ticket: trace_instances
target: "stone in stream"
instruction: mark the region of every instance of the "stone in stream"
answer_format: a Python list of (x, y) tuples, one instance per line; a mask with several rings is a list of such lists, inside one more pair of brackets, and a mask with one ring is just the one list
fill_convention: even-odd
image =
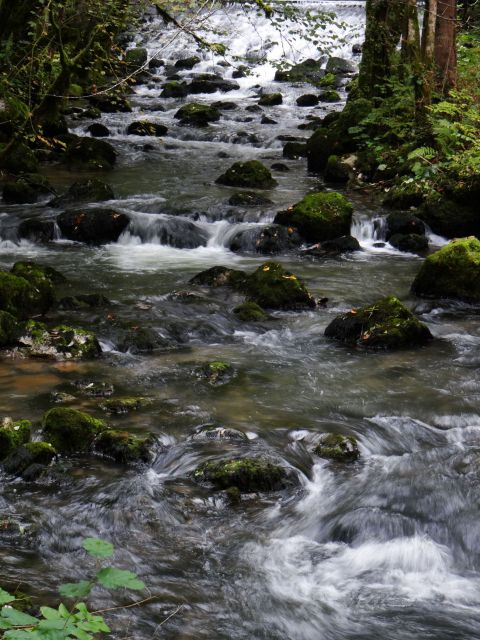
[(139, 68), (146, 64), (148, 59), (148, 51), (144, 47), (137, 47), (130, 49), (126, 51), (124, 60), (129, 72), (135, 71)]
[(238, 106), (236, 103), (229, 101), (219, 101), (212, 103), (212, 105), (211, 106), (216, 108), (220, 110), (234, 110), (238, 108)]
[[(103, 113), (113, 113), (120, 112), (127, 113), (132, 111), (131, 105), (125, 97), (119, 94), (110, 94), (103, 93), (89, 97), (90, 105)], [(87, 116), (92, 118), (92, 115)]]
[(415, 215), (409, 212), (395, 212), (388, 215), (386, 219), (386, 239), (389, 240), (393, 236), (399, 234), (404, 235), (408, 235), (412, 234), (424, 236), (426, 231), (425, 225), (423, 221)]
[(54, 239), (55, 233), (55, 226), (53, 222), (49, 220), (44, 220), (36, 218), (29, 218), (22, 221), (17, 230), (17, 234), (20, 239), (26, 239), (32, 242), (43, 243), (47, 243)]
[(67, 296), (60, 299), (57, 304), (57, 308), (64, 310), (77, 310), (97, 308), (111, 305), (111, 301), (102, 294), (78, 294), (75, 296)]
[(278, 184), (272, 177), (270, 170), (258, 160), (252, 160), (243, 162), (236, 162), (223, 174), (216, 180), (216, 183), (236, 187), (267, 189), (272, 188)]
[(319, 243), (309, 247), (301, 253), (303, 255), (313, 257), (323, 258), (327, 256), (333, 256), (362, 250), (360, 245), (357, 239), (351, 236), (341, 236), (341, 237)]
[(274, 80), (280, 82), (309, 82), (314, 84), (321, 80), (325, 74), (325, 72), (321, 67), (323, 60), (306, 59), (306, 60), (300, 63), (293, 65), (288, 70), (277, 70), (275, 74)]
[(133, 397), (112, 398), (105, 400), (100, 406), (100, 408), (108, 413), (121, 415), (122, 414), (126, 414), (139, 409), (144, 406), (149, 402), (147, 398), (138, 396), (131, 396)]
[(77, 137), (68, 143), (64, 156), (64, 162), (71, 170), (111, 170), (116, 162), (117, 153), (112, 145), (103, 140), (90, 137)]
[(322, 92), (321, 92), (318, 97), (320, 102), (326, 102), (330, 103), (339, 102), (341, 101), (341, 97), (336, 90), (327, 90)]
[(101, 354), (101, 349), (95, 334), (85, 329), (63, 325), (56, 326), (49, 330), (45, 324), (32, 320), (28, 320), (19, 327), (16, 343), (21, 354), (30, 357), (50, 358), (57, 360), (78, 360), (91, 359), (97, 357)]
[(204, 73), (206, 74), (201, 74), (193, 79), (187, 86), (187, 90), (189, 94), (210, 93), (214, 93), (218, 91), (227, 92), (234, 90), (238, 90), (241, 86), (236, 82), (225, 79), (218, 75)]
[(356, 438), (353, 436), (346, 436), (339, 434), (330, 433), (322, 435), (318, 443), (312, 452), (319, 457), (330, 459), (341, 462), (352, 462), (358, 459), (360, 455)]
[(225, 286), (230, 286), (234, 288), (239, 286), (245, 281), (246, 273), (242, 271), (222, 266), (216, 266), (201, 272), (190, 279), (189, 283), (197, 285), (214, 287)]
[(192, 437), (193, 440), (220, 441), (224, 440), (242, 442), (248, 442), (248, 438), (246, 434), (236, 429), (231, 428), (219, 427), (210, 424), (208, 425), (203, 425), (197, 429), (195, 433)]
[(39, 174), (33, 173), (27, 173), (13, 181), (6, 182), (3, 187), (3, 199), (6, 204), (17, 204), (32, 203), (36, 201), (39, 197), (55, 193), (54, 189), (50, 184), (47, 178)]
[(108, 429), (101, 432), (95, 441), (94, 446), (95, 452), (99, 453), (114, 460), (119, 463), (123, 463), (148, 462), (151, 458), (151, 448), (155, 441), (154, 437), (150, 434), (143, 436), (138, 436), (126, 431)]
[(87, 451), (91, 449), (95, 439), (107, 428), (103, 420), (96, 419), (84, 412), (75, 409), (63, 407), (57, 407), (49, 410), (45, 413), (42, 419), (42, 424), (44, 437), (48, 440), (59, 453), (64, 453), (68, 454)]
[(147, 136), (151, 136), (160, 137), (166, 135), (168, 128), (164, 125), (144, 120), (132, 122), (127, 129), (127, 135)]
[(238, 231), (231, 239), (229, 246), (230, 250), (236, 252), (254, 252), (267, 255), (271, 255), (291, 251), (297, 248), (301, 245), (302, 241), (298, 233), (283, 226), (274, 224), (261, 227), (257, 226)]
[(12, 453), (16, 449), (22, 445), (30, 441), (31, 437), (31, 422), (27, 420), (14, 421), (10, 418), (3, 418), (0, 424), (0, 460), (2, 460)]
[(18, 142), (13, 146), (5, 157), (0, 159), (0, 170), (14, 175), (26, 173), (37, 173), (39, 169), (39, 162), (35, 154), (27, 145), (22, 142)]
[(235, 374), (234, 367), (229, 363), (222, 361), (212, 361), (200, 366), (197, 370), (197, 375), (200, 379), (204, 380), (211, 386), (222, 386), (230, 382), (233, 378)]
[(309, 107), (318, 105), (319, 101), (319, 99), (317, 95), (311, 94), (304, 94), (297, 98), (296, 102), (297, 106), (304, 107)]
[(97, 382), (92, 380), (86, 379), (82, 379), (80, 380), (76, 380), (73, 384), (74, 388), (80, 391), (84, 395), (88, 397), (110, 397), (114, 392), (114, 387), (112, 384), (104, 382)]
[(277, 92), (278, 93), (270, 93), (262, 95), (258, 101), (258, 105), (263, 106), (276, 106), (282, 104), (283, 98), (282, 94)]
[(272, 318), (256, 303), (251, 301), (249, 302), (245, 302), (239, 305), (233, 309), (233, 312), (238, 319), (243, 322), (257, 322), (266, 321)]
[(395, 234), (390, 237), (389, 242), (392, 246), (402, 252), (417, 253), (424, 253), (428, 248), (428, 241), (426, 235), (412, 234)]
[(0, 348), (12, 346), (15, 344), (19, 326), (16, 318), (11, 314), (6, 311), (0, 311)]
[(183, 106), (176, 112), (174, 117), (180, 120), (180, 125), (188, 125), (200, 127), (208, 126), (209, 123), (218, 121), (221, 115), (219, 110), (212, 106), (195, 103), (190, 103)]
[(286, 488), (293, 480), (292, 475), (283, 467), (270, 461), (264, 457), (244, 457), (218, 461), (210, 461), (202, 464), (194, 471), (194, 478), (198, 481), (212, 483), (215, 488), (224, 490), (233, 487), (244, 493), (277, 491)]
[(115, 195), (111, 187), (104, 182), (94, 178), (75, 182), (69, 188), (66, 193), (52, 200), (49, 205), (55, 207), (63, 207), (84, 202), (84, 203), (99, 202), (114, 199)]
[(284, 269), (279, 263), (271, 262), (266, 262), (246, 278), (241, 290), (247, 295), (247, 301), (253, 301), (263, 308), (270, 309), (296, 310), (309, 309), (316, 307), (315, 299), (308, 291), (304, 284), (298, 277)]
[(341, 58), (332, 56), (328, 59), (326, 67), (326, 73), (338, 74), (343, 75), (348, 75), (353, 74), (357, 72), (357, 66), (352, 62), (348, 60)]
[(345, 159), (332, 154), (329, 158), (328, 158), (324, 173), (325, 180), (328, 182), (338, 184), (346, 184), (354, 175), (352, 164)]
[(201, 62), (200, 58), (197, 56), (191, 56), (186, 58), (180, 59), (175, 62), (174, 67), (178, 69), (183, 69), (190, 70), (196, 65)]
[(282, 163), (274, 163), (271, 165), (271, 169), (276, 171), (279, 172), (288, 172), (291, 170), (290, 169), (286, 164)]
[(49, 442), (29, 442), (14, 450), (8, 457), (3, 460), (2, 466), (5, 472), (12, 475), (19, 476), (28, 481), (35, 480), (45, 471), (57, 454), (55, 449)]
[(19, 318), (27, 318), (33, 315), (39, 314), (44, 314), (52, 305), (54, 301), (54, 291), (53, 286), (47, 279), (41, 280), (30, 281), (22, 277), (6, 272), (0, 272), (0, 310), (6, 311)]
[(229, 199), (228, 203), (232, 206), (254, 207), (261, 206), (266, 206), (274, 203), (263, 195), (251, 191), (235, 192)]
[(244, 65), (240, 65), (239, 67), (232, 72), (232, 78), (237, 79), (247, 77), (249, 71), (248, 67)]
[(98, 245), (116, 242), (128, 225), (130, 221), (129, 217), (125, 214), (111, 209), (84, 209), (82, 210), (66, 211), (57, 217), (57, 223), (64, 237), (75, 241), (93, 245)]
[(307, 147), (306, 143), (297, 142), (293, 141), (289, 141), (284, 145), (282, 153), (283, 157), (290, 159), (297, 159), (302, 157), (306, 157), (307, 153)]
[(160, 97), (165, 98), (182, 98), (186, 96), (188, 92), (185, 83), (177, 80), (171, 80), (163, 85), (162, 92), (160, 93)]
[(352, 219), (353, 207), (349, 201), (340, 193), (332, 192), (319, 192), (307, 195), (300, 201), (285, 211), (279, 212), (274, 219), (275, 223), (296, 228), (302, 237), (309, 243), (316, 243), (340, 237), (349, 234)]
[(412, 292), (418, 296), (434, 298), (447, 298), (463, 300), (475, 303), (480, 302), (480, 241), (475, 237), (468, 237), (454, 240), (426, 258), (412, 285)]
[(261, 117), (261, 124), (273, 125), (278, 123), (277, 121), (265, 115)]
[(87, 130), (93, 138), (94, 137), (107, 137), (111, 134), (110, 133), (109, 129), (104, 125), (100, 123), (92, 123), (87, 129)]
[(391, 296), (378, 300), (373, 304), (338, 315), (325, 329), (325, 336), (353, 345), (369, 348), (386, 350), (408, 348), (425, 345), (433, 339), (432, 335), (426, 325), (419, 321), (408, 308), (403, 305), (396, 297)]

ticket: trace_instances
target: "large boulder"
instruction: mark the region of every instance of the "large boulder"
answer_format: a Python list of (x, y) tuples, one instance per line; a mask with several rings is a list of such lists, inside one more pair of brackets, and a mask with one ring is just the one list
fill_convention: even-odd
[(44, 220), (37, 218), (28, 218), (20, 223), (16, 233), (20, 239), (26, 239), (32, 242), (45, 243), (49, 242), (55, 238), (55, 226), (53, 221), (49, 220)]
[(183, 106), (176, 112), (174, 117), (180, 120), (180, 124), (201, 127), (208, 126), (208, 124), (219, 120), (221, 115), (219, 110), (212, 106), (195, 103), (190, 103)]
[(223, 174), (216, 180), (216, 183), (236, 187), (264, 189), (270, 189), (278, 184), (272, 177), (270, 170), (257, 160), (251, 160), (243, 162), (236, 162)]
[(48, 330), (45, 324), (30, 319), (17, 330), (17, 344), (22, 354), (29, 357), (49, 358), (56, 360), (80, 360), (94, 358), (101, 354), (101, 348), (94, 333), (84, 329), (61, 325)]
[(113, 191), (109, 185), (95, 178), (74, 182), (69, 188), (66, 193), (50, 202), (50, 205), (56, 207), (63, 207), (80, 203), (99, 202), (114, 199), (115, 196)]
[(281, 93), (275, 92), (277, 93), (270, 93), (262, 95), (257, 103), (261, 106), (276, 106), (282, 104), (283, 98)]
[[(124, 96), (117, 94), (103, 94), (105, 93), (96, 95), (90, 97), (89, 101), (93, 108), (97, 109), (101, 112), (106, 113), (127, 112), (131, 112), (132, 109), (128, 101)], [(88, 117), (92, 117), (93, 112), (89, 112)]]
[(325, 75), (325, 71), (321, 68), (322, 60), (307, 59), (307, 60), (292, 66), (286, 70), (277, 70), (274, 79), (279, 82), (309, 82), (316, 85)]
[(324, 336), (341, 341), (353, 346), (359, 346), (376, 349), (393, 349), (408, 348), (427, 344), (433, 338), (428, 328), (422, 323), (394, 296), (390, 296), (377, 301), (372, 305), (352, 310), (346, 313), (338, 315), (327, 327)]
[(228, 92), (234, 90), (238, 90), (240, 87), (238, 83), (231, 80), (224, 79), (220, 76), (213, 74), (201, 74), (193, 79), (187, 87), (187, 91), (191, 94), (212, 93), (219, 91), (224, 92)]
[(425, 224), (420, 218), (409, 212), (395, 212), (388, 215), (386, 220), (387, 228), (386, 239), (388, 240), (393, 236), (398, 234), (405, 235), (412, 234), (421, 235), (425, 235)]
[(218, 489), (228, 489), (233, 487), (244, 493), (272, 491), (280, 490), (288, 486), (289, 475), (286, 469), (261, 457), (247, 457), (227, 460), (207, 462), (199, 466), (194, 473), (195, 480), (211, 483)]
[(188, 93), (186, 85), (184, 82), (180, 82), (176, 80), (171, 80), (173, 81), (166, 82), (163, 86), (162, 92), (160, 93), (160, 97), (165, 98), (181, 98), (185, 97)]
[(68, 144), (65, 152), (64, 159), (67, 166), (73, 170), (111, 170), (116, 162), (117, 154), (113, 146), (103, 140), (90, 137), (77, 137)]
[(456, 239), (429, 256), (422, 265), (412, 285), (412, 292), (423, 297), (459, 299), (476, 303), (480, 302), (480, 241), (474, 237)]
[(107, 428), (104, 421), (94, 418), (88, 414), (74, 409), (63, 407), (55, 407), (46, 412), (42, 419), (43, 432), (45, 437), (55, 448), (58, 452), (68, 454), (78, 452), (83, 452), (89, 450), (92, 446), (96, 437)]
[(110, 209), (82, 209), (84, 210), (67, 211), (60, 214), (57, 218), (57, 223), (64, 237), (68, 239), (93, 245), (99, 245), (117, 241), (119, 237), (129, 224), (130, 220), (126, 214)]
[(45, 470), (55, 457), (57, 452), (51, 444), (46, 442), (29, 442), (17, 448), (3, 461), (2, 466), (5, 471), (10, 474), (21, 477), (26, 480), (34, 480)]
[(297, 228), (299, 233), (307, 242), (316, 243), (332, 239), (349, 234), (353, 210), (351, 203), (341, 194), (334, 192), (320, 192), (307, 195), (300, 201), (285, 211), (278, 213), (274, 221), (275, 223)]
[(4, 418), (0, 424), (0, 460), (4, 459), (20, 446), (29, 442), (31, 435), (31, 423), (27, 420), (14, 421), (10, 418)]
[(312, 308), (316, 306), (314, 298), (308, 291), (303, 282), (293, 274), (285, 270), (279, 263), (271, 262), (266, 262), (250, 275), (246, 279), (242, 287), (247, 296), (247, 300), (255, 302), (263, 308), (272, 309), (299, 310)]
[(16, 318), (11, 314), (6, 311), (0, 311), (0, 348), (11, 346), (15, 343), (18, 329), (18, 322)]
[(236, 288), (242, 285), (245, 280), (246, 276), (244, 271), (237, 270), (222, 266), (216, 266), (203, 271), (191, 278), (190, 283), (195, 285), (215, 287), (224, 286), (230, 286)]
[(26, 279), (7, 272), (0, 272), (0, 309), (20, 318), (26, 318), (39, 313), (43, 314), (52, 306), (54, 299), (54, 292), (53, 287), (46, 279), (39, 288), (36, 282), (31, 282)]
[(95, 442), (95, 451), (120, 463), (149, 462), (151, 455), (150, 450), (154, 440), (151, 435), (141, 437), (132, 434), (126, 431), (108, 429), (101, 432)]
[(167, 133), (168, 129), (165, 125), (145, 120), (132, 122), (127, 129), (127, 135), (150, 136), (159, 137), (163, 136)]

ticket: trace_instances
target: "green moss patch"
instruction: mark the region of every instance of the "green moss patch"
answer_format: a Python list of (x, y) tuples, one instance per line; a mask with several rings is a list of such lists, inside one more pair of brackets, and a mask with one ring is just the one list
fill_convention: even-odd
[(267, 491), (274, 491), (282, 489), (287, 485), (288, 475), (286, 469), (263, 458), (246, 457), (215, 462), (207, 462), (198, 467), (194, 474), (195, 479), (212, 483), (218, 489), (227, 489), (234, 487), (244, 493)]
[(16, 449), (30, 440), (31, 434), (31, 424), (28, 420), (12, 421), (11, 419), (5, 418), (0, 425), (0, 460), (4, 459)]
[(43, 430), (45, 436), (54, 447), (61, 453), (68, 453), (83, 452), (90, 449), (95, 439), (106, 427), (105, 423), (101, 420), (96, 419), (85, 413), (74, 409), (63, 407), (49, 409), (44, 415), (42, 421)]
[(270, 170), (258, 160), (251, 160), (243, 162), (236, 162), (223, 174), (216, 180), (217, 183), (229, 186), (238, 187), (264, 189), (269, 189), (274, 187), (278, 184), (272, 177)]
[(323, 435), (314, 450), (314, 454), (324, 458), (345, 462), (352, 462), (359, 458), (360, 454), (356, 438), (353, 436), (346, 436), (332, 433)]
[(312, 308), (316, 306), (314, 298), (308, 291), (304, 284), (298, 277), (284, 269), (278, 262), (266, 262), (246, 279), (243, 289), (247, 296), (248, 301), (254, 302), (261, 307), (269, 309), (289, 309), (294, 310)]
[(139, 462), (147, 462), (150, 458), (150, 449), (154, 441), (151, 435), (142, 437), (136, 436), (126, 431), (110, 430), (102, 431), (95, 443), (95, 450), (100, 453), (120, 463)]

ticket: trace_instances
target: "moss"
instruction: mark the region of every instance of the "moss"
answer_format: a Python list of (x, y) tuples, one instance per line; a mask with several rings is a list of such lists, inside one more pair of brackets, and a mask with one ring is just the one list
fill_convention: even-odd
[(30, 320), (23, 324), (17, 341), (24, 353), (31, 357), (53, 358), (58, 360), (69, 359), (88, 359), (96, 357), (102, 352), (95, 334), (90, 331), (63, 325), (57, 326), (50, 330), (42, 323)]
[(130, 124), (127, 129), (127, 134), (133, 135), (144, 136), (152, 136), (159, 137), (164, 136), (167, 132), (167, 127), (163, 125), (146, 120), (142, 120), (140, 121), (136, 121)]
[(9, 313), (5, 311), (0, 311), (0, 347), (12, 346), (15, 342), (18, 330), (18, 325), (17, 321), (14, 316)]
[(250, 188), (267, 189), (274, 187), (278, 184), (272, 177), (270, 170), (257, 160), (251, 160), (243, 162), (236, 162), (223, 174), (216, 180), (217, 183), (229, 186)]
[(115, 414), (126, 414), (139, 409), (146, 403), (146, 399), (142, 397), (126, 397), (122, 398), (112, 398), (105, 401), (101, 404), (101, 407), (104, 411)]
[(77, 452), (83, 452), (90, 449), (95, 439), (106, 427), (105, 423), (101, 420), (96, 419), (86, 413), (74, 409), (63, 407), (49, 409), (42, 418), (42, 423), (44, 435), (59, 452), (67, 454)]
[(324, 77), (317, 83), (318, 86), (324, 88), (333, 87), (336, 85), (337, 79), (335, 75), (333, 73), (329, 72), (330, 73), (326, 73)]
[(255, 302), (246, 302), (236, 307), (233, 311), (237, 318), (243, 322), (255, 322), (268, 320), (269, 318), (268, 314)]
[(21, 261), (15, 263), (10, 272), (19, 277), (22, 277), (30, 281), (41, 282), (46, 280), (53, 284), (63, 284), (67, 282), (66, 278), (63, 274), (51, 267), (46, 265), (42, 265), (31, 261)]
[(45, 313), (51, 306), (54, 299), (53, 288), (50, 282), (46, 280), (41, 282), (41, 286), (38, 286), (40, 281), (36, 282), (31, 282), (26, 279), (7, 272), (0, 272), (0, 309), (8, 312), (15, 316), (23, 318), (39, 313)]
[(286, 486), (288, 478), (287, 472), (283, 467), (274, 464), (264, 458), (246, 457), (216, 462), (207, 462), (198, 467), (194, 473), (195, 479), (212, 483), (217, 489), (229, 489), (233, 487), (243, 493), (263, 491), (273, 491), (282, 489)]
[(315, 243), (335, 238), (349, 234), (353, 210), (351, 203), (341, 194), (334, 192), (322, 192), (307, 195), (299, 202), (286, 211), (278, 213), (274, 222), (285, 225), (295, 227), (307, 242)]
[(190, 103), (183, 106), (176, 112), (174, 117), (180, 120), (182, 124), (188, 124), (196, 126), (206, 126), (211, 122), (219, 121), (221, 115), (219, 110), (211, 106), (198, 103)]
[(314, 454), (322, 457), (344, 462), (351, 462), (356, 460), (360, 455), (356, 438), (353, 436), (346, 436), (332, 433), (323, 435), (319, 443), (314, 450)]
[(285, 270), (279, 263), (271, 262), (266, 262), (247, 278), (243, 289), (247, 295), (248, 301), (255, 302), (261, 307), (275, 309), (291, 309), (295, 310), (315, 307), (315, 300), (306, 288), (303, 282), (293, 274)]
[(319, 94), (319, 98), (320, 102), (338, 102), (342, 99), (341, 98), (338, 92), (334, 90), (328, 90), (324, 91)]
[(147, 463), (150, 458), (150, 448), (153, 443), (153, 439), (151, 435), (139, 437), (125, 431), (109, 430), (102, 431), (95, 443), (95, 449), (96, 451), (121, 463), (138, 462), (142, 461)]
[(13, 421), (5, 418), (0, 426), (0, 461), (5, 458), (17, 448), (22, 445), (27, 443), (31, 437), (31, 423), (27, 420)]
[(15, 449), (3, 462), (3, 467), (6, 472), (18, 476), (24, 476), (30, 479), (35, 479), (42, 472), (43, 468), (49, 465), (56, 455), (56, 451), (50, 443), (44, 442), (29, 442)]
[(428, 343), (432, 338), (429, 329), (414, 316), (396, 297), (392, 296), (379, 300), (371, 305), (338, 315), (327, 327), (325, 331), (325, 336), (339, 340), (348, 344), (377, 349), (394, 349), (407, 348)]
[(243, 283), (246, 277), (246, 275), (244, 271), (232, 269), (222, 266), (216, 266), (201, 272), (192, 278), (189, 282), (192, 284), (215, 287), (222, 286), (228, 286), (237, 287)]
[(278, 93), (271, 93), (261, 96), (258, 102), (259, 106), (274, 106), (282, 104), (283, 100), (282, 94), (277, 92)]
[(417, 181), (413, 181), (408, 183), (403, 182), (402, 184), (393, 186), (384, 198), (383, 203), (386, 206), (395, 209), (410, 209), (410, 207), (418, 207), (425, 199), (423, 188), (421, 184)]
[(428, 257), (422, 265), (412, 285), (412, 291), (417, 295), (425, 297), (450, 298), (476, 302), (480, 302), (480, 242), (475, 236), (454, 240)]
[(9, 153), (1, 161), (0, 168), (12, 174), (27, 173), (36, 173), (38, 170), (39, 164), (37, 159), (32, 151), (28, 146), (21, 142), (20, 142), (11, 147)]
[(146, 49), (141, 47), (137, 47), (128, 50), (125, 55), (125, 62), (128, 67), (133, 70), (136, 70), (147, 62), (148, 57), (148, 53)]
[(112, 145), (105, 141), (96, 138), (88, 137), (80, 137), (73, 140), (67, 147), (64, 158), (65, 162), (71, 170), (111, 170), (116, 162), (117, 153)]
[(163, 86), (162, 92), (160, 93), (160, 97), (167, 98), (181, 98), (186, 96), (188, 92), (185, 83), (181, 83), (178, 81), (174, 80), (166, 83)]
[(231, 364), (223, 361), (213, 361), (202, 365), (199, 371), (200, 377), (204, 379), (212, 386), (219, 386), (228, 383), (232, 378), (234, 373), (234, 369)]

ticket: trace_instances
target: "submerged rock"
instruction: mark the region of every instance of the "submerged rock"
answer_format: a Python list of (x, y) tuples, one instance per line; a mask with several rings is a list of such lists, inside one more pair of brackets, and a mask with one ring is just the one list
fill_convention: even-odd
[(390, 296), (377, 301), (372, 305), (352, 310), (344, 314), (339, 315), (326, 327), (325, 336), (353, 345), (377, 349), (398, 349), (424, 345), (434, 338), (428, 328), (421, 322), (394, 296)]
[(100, 433), (106, 429), (105, 423), (101, 420), (95, 419), (88, 414), (71, 408), (61, 407), (57, 407), (49, 410), (45, 413), (42, 419), (42, 423), (44, 435), (58, 452), (68, 454), (78, 452), (84, 452), (90, 449), (95, 439)]
[(73, 386), (77, 389), (84, 395), (88, 397), (110, 397), (114, 392), (114, 387), (112, 384), (104, 382), (98, 382), (91, 380), (86, 379), (84, 380), (78, 380), (73, 383)]
[(151, 456), (150, 450), (154, 442), (154, 438), (150, 434), (142, 437), (134, 435), (126, 431), (113, 430), (108, 429), (101, 432), (95, 442), (95, 451), (120, 463), (147, 462), (150, 460)]
[(22, 477), (26, 480), (34, 480), (39, 477), (52, 461), (55, 457), (57, 453), (55, 449), (50, 443), (44, 442), (28, 442), (15, 450), (3, 461), (2, 466), (6, 473)]
[(192, 437), (195, 440), (224, 440), (231, 441), (248, 442), (248, 438), (246, 434), (241, 431), (232, 428), (216, 427), (213, 425), (202, 425)]
[(201, 127), (207, 126), (211, 122), (215, 122), (219, 120), (221, 115), (219, 110), (212, 106), (200, 104), (201, 103), (190, 103), (183, 106), (176, 112), (174, 117), (180, 120), (180, 124)]
[(216, 180), (216, 183), (235, 187), (239, 187), (263, 189), (270, 189), (278, 184), (272, 177), (270, 170), (259, 161), (255, 160), (242, 162), (236, 162), (223, 174)]
[(457, 299), (473, 302), (480, 302), (480, 241), (474, 237), (456, 239), (429, 256), (422, 265), (412, 285), (412, 292), (423, 297), (448, 298)]
[(85, 209), (81, 210), (67, 211), (57, 216), (57, 223), (64, 237), (75, 241), (93, 245), (99, 245), (117, 241), (120, 236), (129, 224), (130, 220), (126, 214), (110, 209)]
[(257, 303), (253, 302), (245, 302), (238, 306), (233, 309), (233, 312), (237, 318), (243, 322), (256, 322), (265, 321), (271, 318)]
[(201, 366), (197, 373), (198, 377), (206, 381), (210, 386), (220, 386), (229, 383), (232, 379), (234, 377), (235, 371), (232, 365), (226, 362), (220, 361), (212, 361)]
[(31, 425), (30, 421), (26, 420), (13, 421), (11, 418), (4, 418), (0, 424), (0, 460), (4, 459), (20, 446), (29, 442), (31, 435)]
[(321, 192), (306, 195), (302, 200), (291, 207), (286, 211), (278, 213), (273, 222), (297, 228), (302, 237), (308, 242), (315, 243), (337, 238), (349, 234), (353, 211), (353, 205), (342, 195), (335, 192)]
[(343, 462), (352, 462), (358, 459), (360, 455), (356, 438), (353, 436), (347, 436), (330, 433), (322, 435), (320, 441), (312, 452), (317, 456)]
[(194, 473), (195, 480), (212, 483), (218, 489), (227, 489), (234, 487), (243, 493), (277, 491), (285, 488), (289, 482), (289, 475), (286, 469), (260, 457), (247, 457), (228, 460), (207, 462), (198, 467)]
[(29, 319), (22, 327), (17, 338), (17, 343), (22, 353), (30, 357), (50, 358), (58, 360), (77, 360), (94, 358), (101, 354), (101, 349), (97, 339), (93, 332), (64, 325), (57, 326), (52, 329), (47, 329), (46, 325)]
[(73, 170), (98, 170), (108, 170), (112, 169), (116, 161), (117, 153), (112, 145), (103, 140), (90, 137), (78, 137), (68, 144), (65, 153), (64, 159), (69, 168)]
[(241, 289), (246, 293), (248, 301), (252, 301), (264, 308), (273, 309), (296, 310), (314, 308), (316, 304), (314, 298), (308, 291), (302, 281), (293, 274), (285, 270), (279, 263), (271, 262), (266, 262), (257, 269), (253, 274), (249, 275)]
[(101, 409), (112, 414), (126, 414), (139, 409), (148, 401), (143, 397), (124, 397), (122, 398), (112, 398), (104, 401), (100, 406)]

